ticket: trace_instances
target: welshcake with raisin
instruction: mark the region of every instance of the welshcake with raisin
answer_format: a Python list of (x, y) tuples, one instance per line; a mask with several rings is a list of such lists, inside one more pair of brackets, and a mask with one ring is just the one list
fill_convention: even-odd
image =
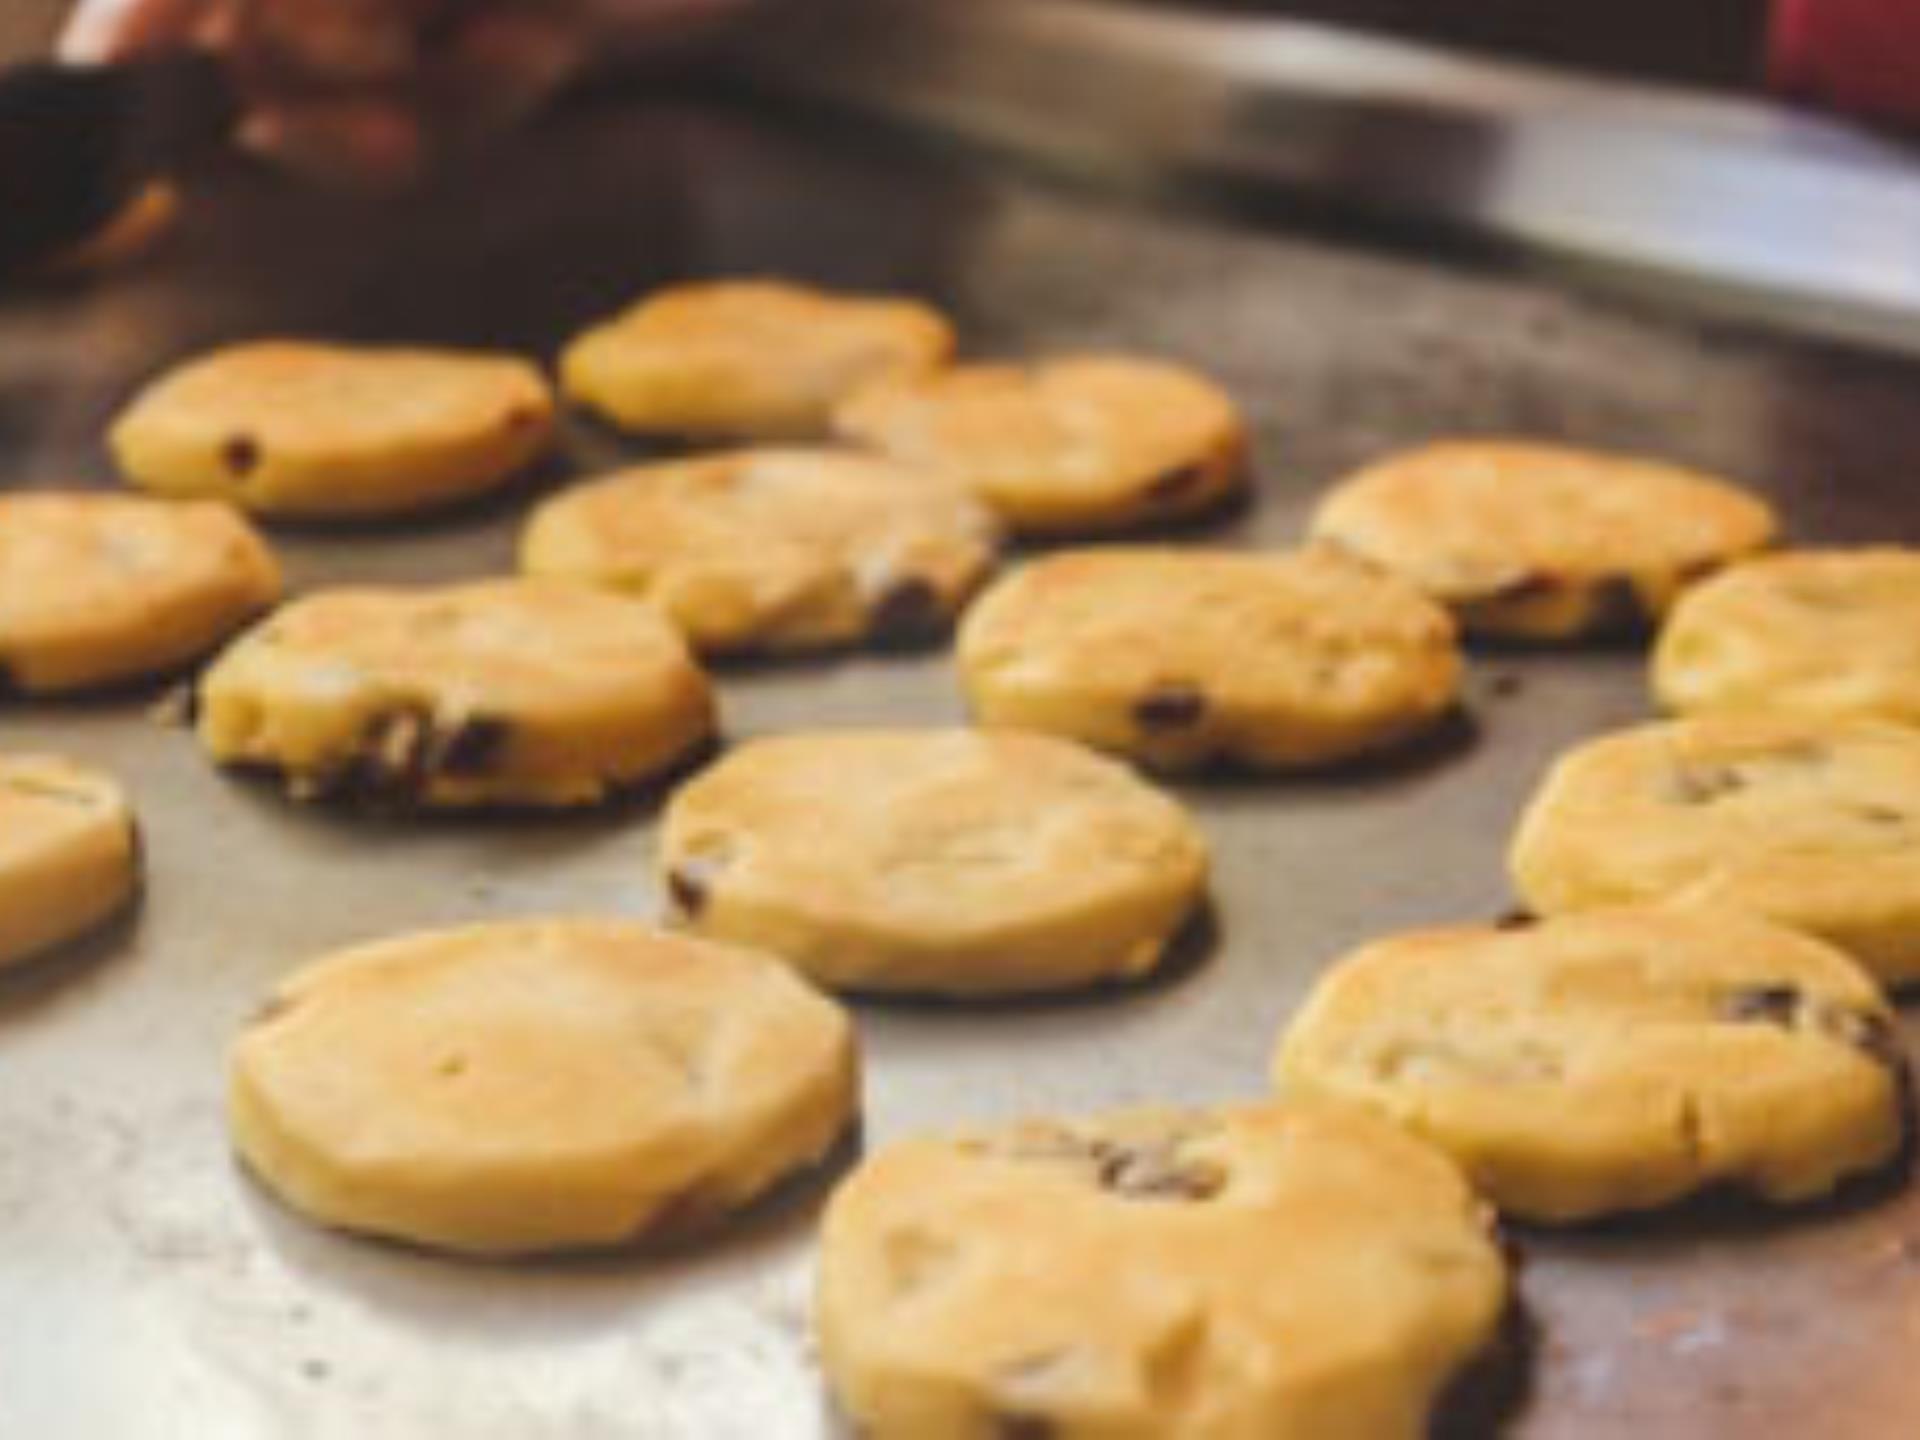
[(581, 581), (647, 598), (661, 607), (703, 653), (805, 651), (865, 642), (885, 644), (926, 640), (942, 634), (993, 563), (1000, 532), (990, 512), (961, 487), (941, 476), (855, 452), (759, 448), (637, 467), (575, 487), (538, 507), (521, 539), (521, 568), (529, 574)]
[(527, 469), (553, 442), (554, 408), (549, 387), (535, 366), (516, 357), (476, 352), (352, 346), (275, 339), (238, 345), (189, 361), (157, 378), (131, 402), (112, 427), (109, 443), (128, 481), (159, 496), (223, 498), (262, 515), (327, 519), (380, 517), (426, 510), (494, 490)]
[(579, 586), (531, 580), (494, 580), (425, 589), (355, 588), (316, 592), (285, 607), (228, 647), (198, 685), (198, 735), (216, 762), (277, 772), (295, 795), (399, 808), (556, 807), (592, 804), (670, 769), (712, 738), (716, 711), (711, 686), (671, 624), (644, 602)]
[(1467, 926), (1402, 934), (1363, 947), (1328, 971), (1288, 1028), (1275, 1059), (1275, 1076), (1284, 1097), (1363, 1104), (1448, 1151), (1482, 1193), (1505, 1212), (1537, 1221), (1566, 1222), (1665, 1205), (1713, 1185), (1738, 1186), (1779, 1204), (1826, 1196), (1844, 1179), (1886, 1166), (1903, 1148), (1907, 1082), (1893, 1015), (1872, 980), (1836, 948), (1734, 911), (1619, 909), (1548, 919), (1516, 928)]
[(1448, 1382), (1492, 1345), (1509, 1302), (1508, 1276), (1484, 1206), (1441, 1152), (1363, 1111), (1315, 1104), (1262, 1104), (1203, 1111), (1141, 1111), (898, 1142), (874, 1154), (835, 1192), (822, 1225), (816, 1315), (822, 1364), (853, 1429), (876, 1440), (976, 1440), (983, 1436), (1098, 1436), (1145, 1440), (1332, 1440), (1422, 1440)]
[(976, 995), (1036, 992), (1139, 977), (1155, 969), (1205, 894), (1208, 846), (1184, 807), (1117, 764), (1062, 739), (1016, 732), (848, 730), (772, 737), (742, 745), (677, 791), (666, 811), (658, 866), (679, 924), (702, 935), (760, 946), (781, 955), (823, 984), (854, 990)]
[(920, 467), (944, 472), (968, 485), (1018, 534), (1049, 535), (1137, 530), (1216, 509), (1247, 484), (1249, 431), (1234, 401), (1210, 379), (1173, 363), (1119, 355), (1079, 355), (1026, 364), (974, 365), (872, 385), (851, 397), (836, 413), (835, 429), (842, 437)]
[(1294, 769), (1335, 764), (1402, 744), (1431, 729), (1455, 706), (1463, 668), (1454, 627), (1446, 612), (1402, 580), (1334, 554), (1119, 547), (1058, 553), (1033, 562), (993, 585), (969, 611), (959, 633), (958, 657), (966, 695), (980, 725), (1053, 732), (1172, 771), (1223, 761), (1258, 769)]
[(1469, 634), (1547, 641), (1641, 630), (1660, 619), (1688, 585), (1771, 542), (1778, 527), (1773, 511), (1762, 499), (1724, 480), (1663, 462), (1534, 442), (1454, 439), (1385, 458), (1341, 482), (1320, 503), (1310, 523), (1311, 536), (1400, 574), (1452, 609)]
[(1920, 733), (1881, 722), (1728, 714), (1643, 726), (1587, 742), (1558, 761), (1523, 815), (1511, 848), (1510, 868), (1517, 890), (1534, 912), (1553, 915), (1623, 904), (1708, 904), (1747, 911), (1831, 941), (1889, 984), (1920, 980)]

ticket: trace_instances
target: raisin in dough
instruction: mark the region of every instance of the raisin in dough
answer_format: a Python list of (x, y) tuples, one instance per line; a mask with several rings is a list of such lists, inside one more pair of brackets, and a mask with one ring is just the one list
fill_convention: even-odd
[(1018, 532), (1043, 535), (1135, 529), (1213, 509), (1245, 486), (1249, 444), (1246, 426), (1232, 400), (1208, 379), (1178, 365), (1121, 356), (1075, 356), (1026, 365), (977, 365), (873, 386), (853, 396), (835, 417), (840, 435), (918, 466), (944, 471), (966, 482)]
[(849, 1124), (857, 1105), (855, 1036), (847, 1015), (771, 957), (606, 920), (506, 922), (379, 941), (322, 959), (289, 978), (232, 1047), (228, 1113), (235, 1146), (256, 1175), (291, 1207), (324, 1224), (473, 1255), (501, 1255), (605, 1246), (700, 1225), (739, 1208), (788, 1174), (819, 1161)]
[(1420, 1440), (1447, 1380), (1494, 1341), (1509, 1287), (1485, 1209), (1439, 1152), (1356, 1109), (1268, 1103), (1206, 1112), (1134, 1112), (947, 1139), (913, 1138), (875, 1154), (832, 1197), (823, 1225), (816, 1315), (824, 1369), (856, 1430), (874, 1440), (978, 1440), (981, 1436), (1105, 1440)]
[(134, 819), (120, 787), (106, 775), (52, 755), (0, 754), (0, 968), (20, 962), (92, 929), (124, 907), (138, 885), (138, 845)]
[(1704, 903), (1748, 911), (1835, 943), (1888, 983), (1920, 980), (1920, 733), (1881, 722), (1720, 715), (1640, 727), (1587, 743), (1559, 760), (1522, 818), (1509, 861), (1516, 888), (1534, 912), (1552, 914), (1634, 903)]
[(967, 995), (1042, 991), (1139, 976), (1153, 969), (1203, 896), (1209, 862), (1204, 840), (1184, 808), (1113, 762), (1049, 736), (945, 730), (906, 732), (851, 730), (759, 740), (737, 749), (677, 792), (667, 811), (659, 864), (680, 924), (712, 937), (757, 945), (782, 955), (821, 983), (844, 988)]
[(1682, 713), (1789, 712), (1812, 716), (1875, 717), (1920, 726), (1920, 550), (1881, 548), (1795, 552), (1753, 560), (1689, 592), (1660, 635), (1653, 663), (1653, 685), (1663, 707)]
[(991, 587), (966, 615), (957, 647), (964, 688), (979, 724), (1054, 732), (1173, 771), (1224, 760), (1252, 767), (1285, 769), (1329, 764), (1394, 746), (1431, 728), (1455, 703), (1463, 667), (1453, 626), (1446, 612), (1399, 579), (1330, 553), (1256, 553), (1148, 548), (1113, 548), (1059, 553), (1030, 564)]
[(968, 492), (941, 477), (849, 451), (761, 449), (639, 467), (574, 488), (539, 507), (521, 540), (521, 567), (527, 573), (588, 582), (646, 597), (659, 605), (704, 653), (810, 650), (869, 639), (884, 642), (924, 639), (942, 632), (992, 564), (998, 545), (997, 523)]
[(936, 310), (912, 300), (830, 293), (787, 283), (749, 280), (685, 284), (663, 290), (578, 338), (565, 350), (560, 367), (566, 394), (628, 431), (675, 436), (809, 439), (825, 436), (834, 406), (862, 385), (885, 378), (923, 373), (946, 363), (955, 347), (952, 327)]
[(536, 581), (496, 580), (429, 589), (347, 589), (318, 593), (289, 605), (234, 643), (206, 673), (199, 688), (199, 738), (219, 763), (278, 771), (296, 796), (359, 800), (404, 807), (588, 805), (668, 769), (710, 738), (715, 724), (711, 687), (672, 627), (645, 603), (576, 586)]
[(1657, 461), (1519, 441), (1463, 440), (1438, 443), (1386, 458), (1340, 483), (1318, 506), (1309, 533), (1408, 578), (1454, 610), (1467, 632), (1546, 641), (1631, 630), (1662, 617), (1686, 585), (1773, 540), (1778, 524), (1768, 504), (1725, 481)]
[(290, 341), (265, 341), (230, 347), (184, 364), (151, 383), (116, 420), (109, 439), (120, 468), (133, 484), (162, 496), (222, 497), (263, 515), (322, 518), (375, 517), (428, 509), (491, 491), (527, 468), (552, 442), (555, 415), (549, 387), (534, 366), (515, 357), (467, 352), (342, 346)]
[(38, 492), (0, 496), (0, 689), (6, 684), (30, 694), (66, 692), (168, 672), (196, 659), (273, 604), (282, 587), (278, 566), (261, 538), (229, 507), (209, 502), (174, 504), (120, 495)]
[(1892, 1015), (1871, 979), (1835, 948), (1736, 912), (1622, 909), (1510, 928), (1464, 927), (1403, 934), (1366, 946), (1330, 970), (1288, 1028), (1274, 1070), (1284, 1096), (1361, 1103), (1445, 1148), (1500, 1209), (1533, 1220), (1565, 1222), (1665, 1205), (1713, 1183), (1734, 1183), (1779, 1203), (1809, 1200), (1892, 1159), (1903, 1144), (1904, 1075)]

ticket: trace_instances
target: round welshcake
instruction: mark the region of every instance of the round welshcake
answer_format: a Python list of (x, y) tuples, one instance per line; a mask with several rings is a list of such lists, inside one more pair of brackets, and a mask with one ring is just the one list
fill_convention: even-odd
[(1661, 618), (1688, 585), (1773, 541), (1778, 527), (1773, 510), (1759, 497), (1719, 478), (1650, 459), (1513, 440), (1448, 440), (1387, 457), (1339, 483), (1322, 499), (1310, 523), (1310, 535), (1398, 573), (1450, 607), (1470, 634), (1551, 642), (1635, 630)]
[(1018, 533), (1048, 535), (1134, 530), (1215, 509), (1245, 488), (1250, 440), (1245, 422), (1231, 398), (1206, 377), (1176, 364), (1122, 355), (1078, 355), (1025, 364), (973, 365), (875, 384), (855, 394), (835, 413), (835, 430), (844, 438), (911, 464), (947, 473), (967, 484)]
[(658, 292), (573, 340), (561, 358), (562, 385), (568, 397), (634, 433), (697, 438), (811, 439), (825, 436), (834, 407), (864, 385), (884, 379), (922, 374), (946, 363), (955, 346), (951, 324), (929, 305), (902, 298), (842, 294), (766, 279), (685, 283)]
[(1114, 547), (1057, 553), (1034, 561), (991, 586), (962, 621), (957, 651), (964, 688), (976, 719), (986, 727), (1046, 730), (1171, 771), (1222, 761), (1263, 770), (1333, 765), (1401, 744), (1433, 728), (1456, 704), (1463, 666), (1453, 624), (1446, 612), (1402, 580), (1327, 552), (1245, 552), (1143, 547)]
[(1889, 984), (1920, 980), (1920, 732), (1884, 723), (1757, 714), (1708, 716), (1638, 727), (1586, 743), (1558, 760), (1521, 818), (1508, 862), (1519, 895), (1538, 914), (1559, 914), (1623, 904), (1709, 904), (1747, 911), (1831, 941)]
[(56, 756), (0, 752), (0, 969), (31, 958), (100, 925), (130, 902), (139, 884), (139, 844), (134, 815), (120, 786), (104, 773)]
[(1747, 562), (1696, 588), (1676, 609), (1659, 637), (1652, 668), (1653, 689), (1664, 708), (1686, 714), (1726, 714), (1762, 711), (1842, 718), (1878, 718), (1920, 727), (1920, 551), (1897, 547), (1788, 552)]
[(980, 502), (946, 478), (870, 456), (833, 450), (755, 449), (636, 467), (570, 489), (537, 508), (521, 539), (521, 567), (526, 573), (585, 582), (647, 598), (661, 607), (703, 653), (805, 651), (865, 642), (888, 644), (928, 639), (943, 633), (992, 565), (999, 543), (999, 525)]
[(700, 934), (765, 947), (827, 985), (856, 990), (975, 995), (1046, 991), (1143, 976), (1157, 966), (1204, 897), (1208, 868), (1207, 844), (1185, 809), (1117, 764), (1062, 739), (1016, 732), (848, 730), (763, 738), (739, 747), (676, 792), (665, 815), (658, 867), (679, 924)]
[(504, 922), (378, 941), (321, 959), (289, 977), (232, 1046), (228, 1111), (234, 1144), (254, 1174), (291, 1207), (324, 1224), (467, 1254), (493, 1256), (615, 1245), (708, 1224), (749, 1202), (782, 1178), (819, 1161), (857, 1112), (856, 1040), (849, 1017), (772, 957), (605, 919)]
[(230, 507), (212, 502), (170, 503), (121, 495), (48, 491), (0, 495), (0, 684), (32, 695), (77, 691), (175, 671), (218, 645), (278, 600), (282, 583), (278, 563), (256, 532)]
[(229, 646), (198, 686), (199, 738), (218, 763), (277, 772), (295, 795), (401, 808), (556, 807), (593, 804), (670, 769), (711, 740), (716, 722), (712, 688), (675, 629), (645, 602), (573, 585), (529, 580), (494, 580), (416, 589), (354, 588), (317, 592), (290, 604)]
[(484, 353), (271, 340), (236, 345), (184, 363), (156, 379), (131, 402), (111, 427), (110, 446), (128, 481), (159, 496), (223, 498), (262, 515), (315, 518), (367, 518), (420, 512), (492, 491), (527, 469), (553, 443), (554, 407), (549, 387), (535, 365), (516, 357)]
[(1503, 1210), (1535, 1221), (1566, 1222), (1665, 1205), (1711, 1185), (1738, 1185), (1778, 1204), (1811, 1200), (1894, 1159), (1904, 1143), (1905, 1075), (1893, 1015), (1872, 980), (1841, 952), (1816, 940), (1733, 911), (1621, 909), (1550, 919), (1516, 928), (1466, 926), (1401, 934), (1363, 947), (1330, 969), (1288, 1027), (1275, 1060), (1275, 1077), (1285, 1097), (1363, 1104), (1447, 1150), (1482, 1193)]
[(1422, 1440), (1449, 1379), (1492, 1345), (1508, 1303), (1508, 1279), (1486, 1210), (1443, 1154), (1355, 1108), (1267, 1103), (1204, 1111), (1140, 1111), (899, 1142), (872, 1155), (833, 1195), (822, 1226), (816, 1316), (822, 1364), (853, 1429), (876, 1440), (977, 1440), (981, 1437), (1110, 1437), (1114, 1440)]

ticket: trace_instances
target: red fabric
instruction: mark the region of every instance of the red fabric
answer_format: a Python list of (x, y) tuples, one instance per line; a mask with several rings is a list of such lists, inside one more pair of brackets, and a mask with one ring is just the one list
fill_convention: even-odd
[(1774, 84), (1787, 92), (1848, 112), (1911, 127), (1920, 127), (1920, 0), (1776, 0), (1769, 51), (1770, 72)]

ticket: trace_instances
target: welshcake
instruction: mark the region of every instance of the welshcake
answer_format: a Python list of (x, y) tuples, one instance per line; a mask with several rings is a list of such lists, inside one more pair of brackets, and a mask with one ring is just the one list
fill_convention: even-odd
[(1140, 1111), (895, 1143), (872, 1156), (832, 1196), (822, 1227), (816, 1312), (822, 1366), (854, 1430), (875, 1440), (977, 1440), (981, 1437), (1111, 1437), (1115, 1440), (1421, 1440), (1448, 1380), (1491, 1345), (1508, 1303), (1508, 1277), (1485, 1208), (1439, 1151), (1358, 1109), (1271, 1103), (1204, 1111)]
[(1468, 634), (1549, 642), (1633, 631), (1659, 620), (1688, 585), (1773, 541), (1778, 520), (1764, 500), (1726, 481), (1659, 461), (1540, 443), (1503, 440), (1451, 440), (1384, 458), (1338, 484), (1320, 503), (1310, 523), (1310, 536), (1398, 573), (1453, 610)]
[(1014, 531), (1032, 536), (1136, 530), (1215, 509), (1246, 486), (1249, 442), (1246, 424), (1230, 396), (1204, 376), (1176, 364), (1122, 355), (1078, 355), (1025, 364), (971, 365), (872, 385), (852, 396), (835, 414), (835, 431), (844, 438), (913, 465), (946, 473), (969, 485)]
[(747, 742), (681, 788), (671, 800), (664, 821), (658, 868), (679, 924), (699, 934), (759, 946), (781, 955), (822, 984), (854, 990), (976, 995), (1036, 992), (1139, 977), (1154, 969), (1205, 895), (1207, 844), (1185, 809), (1117, 764), (1062, 739), (1015, 732), (848, 730), (781, 736)]
[(0, 968), (30, 959), (101, 924), (130, 902), (139, 884), (139, 845), (134, 815), (120, 786), (107, 775), (65, 759), (47, 755), (0, 753)]
[(931, 306), (904, 298), (839, 294), (770, 279), (693, 282), (661, 290), (570, 343), (559, 366), (566, 395), (626, 430), (643, 434), (701, 438), (814, 439), (825, 436), (834, 406), (861, 387), (877, 380), (924, 373), (945, 364), (955, 347), (952, 326)]
[(772, 957), (606, 919), (501, 922), (377, 941), (319, 960), (289, 977), (232, 1046), (228, 1114), (234, 1143), (253, 1173), (291, 1207), (324, 1224), (482, 1257), (609, 1246), (704, 1225), (730, 1213), (827, 1152), (857, 1112), (856, 1038), (848, 1016)]
[(236, 345), (184, 363), (150, 383), (114, 421), (109, 444), (128, 481), (159, 496), (226, 499), (262, 515), (324, 519), (367, 518), (418, 512), (490, 492), (526, 469), (553, 442), (554, 410), (550, 389), (536, 367), (516, 357), (474, 352), (374, 347), (273, 340)]
[(1537, 1221), (1566, 1222), (1666, 1205), (1713, 1184), (1736, 1185), (1778, 1204), (1811, 1200), (1892, 1160), (1904, 1144), (1905, 1073), (1892, 1014), (1873, 981), (1841, 952), (1816, 940), (1736, 912), (1618, 908), (1507, 929), (1474, 925), (1404, 934), (1366, 945), (1328, 971), (1286, 1031), (1274, 1067), (1283, 1097), (1363, 1104), (1448, 1151), (1482, 1193), (1505, 1212)]
[(166, 673), (198, 659), (273, 604), (282, 591), (279, 566), (258, 534), (230, 507), (212, 502), (172, 503), (119, 495), (48, 491), (0, 495), (0, 684), (30, 694), (66, 693)]
[(671, 768), (711, 739), (716, 721), (712, 688), (672, 626), (646, 603), (577, 586), (529, 580), (494, 580), (419, 589), (355, 588), (317, 592), (287, 606), (235, 642), (204, 675), (198, 688), (198, 735), (216, 762), (277, 772), (297, 797), (347, 800), (397, 808), (554, 807), (592, 804)]
[(1920, 551), (1895, 546), (1858, 549), (1787, 552), (1740, 565), (1689, 593), (1660, 634), (1652, 666), (1653, 689), (1664, 708), (1684, 714), (1786, 712), (1809, 716), (1880, 718), (1920, 727)]
[(1453, 624), (1445, 611), (1400, 579), (1333, 554), (1118, 547), (1062, 552), (1034, 561), (991, 586), (962, 621), (957, 650), (964, 687), (976, 720), (987, 727), (1046, 730), (1171, 771), (1223, 761), (1258, 769), (1293, 769), (1334, 764), (1401, 744), (1432, 728), (1455, 705), (1463, 668)]
[(755, 449), (637, 467), (575, 487), (539, 506), (521, 538), (521, 568), (528, 574), (581, 581), (647, 598), (657, 604), (703, 653), (805, 651), (865, 642), (884, 644), (926, 640), (942, 634), (995, 560), (1000, 532), (990, 512), (962, 488), (942, 477), (874, 457), (828, 450)]
[(1889, 984), (1920, 979), (1920, 733), (1880, 722), (1824, 720), (1783, 715), (1725, 715), (1640, 726), (1586, 743), (1559, 760), (1527, 807), (1511, 847), (1510, 868), (1518, 893), (1535, 912), (1554, 915), (1624, 904), (1707, 904), (1747, 911), (1830, 941)]

